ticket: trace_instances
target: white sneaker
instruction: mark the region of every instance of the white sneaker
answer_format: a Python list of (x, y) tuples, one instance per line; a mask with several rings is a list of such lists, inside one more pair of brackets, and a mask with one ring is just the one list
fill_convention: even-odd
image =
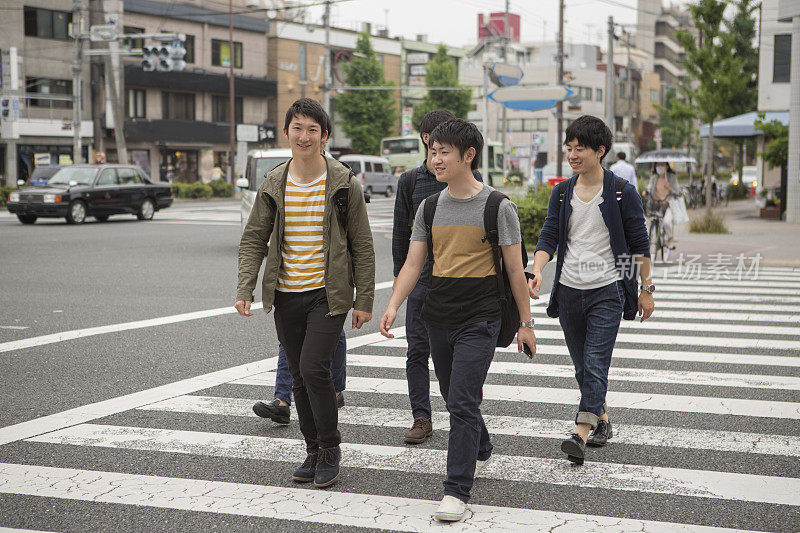
[(478, 460), (476, 461), (476, 465), (474, 477), (476, 477), (476, 478), (482, 474), (486, 466), (491, 460), (491, 456), (485, 460)]
[(445, 495), (442, 500), (434, 516), (435, 519), (440, 521), (455, 522), (462, 520), (465, 516), (466, 512), (466, 504), (457, 498), (449, 495)]

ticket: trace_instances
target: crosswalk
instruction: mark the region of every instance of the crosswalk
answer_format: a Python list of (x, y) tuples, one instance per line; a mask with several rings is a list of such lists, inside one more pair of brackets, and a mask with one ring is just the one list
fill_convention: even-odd
[[(407, 395), (404, 328), (397, 327), (395, 340), (371, 334), (349, 340), (346, 406), (339, 411), (343, 456), (343, 479), (325, 492), (290, 482), (290, 471), (306, 454), (293, 411), (290, 427), (273, 425), (252, 415), (252, 403), (271, 397), (277, 358), (145, 393), (128, 409), (97, 407), (41, 432), (21, 431), (13, 444), (21, 461), (0, 461), (0, 509), (3, 495), (108, 507), (105, 516), (162, 511), (202, 516), (208, 530), (328, 531), (379, 530), (412, 531), (795, 531), (800, 513), (800, 323), (800, 270), (763, 268), (756, 280), (685, 280), (673, 272), (657, 283), (656, 311), (650, 322), (623, 322), (614, 354), (607, 401), (615, 435), (605, 448), (590, 449), (583, 467), (567, 462), (557, 447), (569, 430), (579, 396), (558, 321), (544, 316), (547, 297), (533, 304), (539, 351), (532, 362), (520, 357), (513, 347), (497, 350), (484, 389), (482, 411), (495, 446), (493, 458), (475, 484), (467, 519), (447, 527), (432, 520), (445, 470), (449, 418), (432, 372), (433, 437), (421, 445), (403, 445), (402, 434), (411, 421)], [(233, 516), (247, 519), (232, 526), (227, 521)]]

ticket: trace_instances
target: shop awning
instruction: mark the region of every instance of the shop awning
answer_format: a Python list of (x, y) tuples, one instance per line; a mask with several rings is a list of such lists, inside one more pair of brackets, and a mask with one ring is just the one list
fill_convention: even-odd
[[(754, 137), (762, 132), (756, 129), (755, 122), (758, 118), (759, 112), (754, 111), (714, 122), (714, 137)], [(766, 112), (764, 122), (770, 122), (776, 119), (785, 125), (789, 125), (789, 111), (783, 112)], [(709, 124), (705, 124), (700, 127), (700, 137), (708, 137)]]

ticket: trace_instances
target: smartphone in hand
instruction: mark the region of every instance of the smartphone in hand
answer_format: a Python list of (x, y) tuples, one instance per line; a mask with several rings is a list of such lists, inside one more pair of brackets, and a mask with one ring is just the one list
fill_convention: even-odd
[(529, 346), (524, 342), (522, 344), (524, 353), (528, 356), (529, 359), (532, 359), (533, 355), (533, 353)]

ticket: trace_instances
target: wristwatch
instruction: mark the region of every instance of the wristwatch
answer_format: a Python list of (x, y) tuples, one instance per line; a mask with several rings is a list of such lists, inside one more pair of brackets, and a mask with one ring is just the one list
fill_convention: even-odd
[(531, 330), (534, 326), (534, 320), (532, 319), (528, 321), (521, 321), (519, 327), (524, 327), (531, 328)]
[(642, 285), (640, 286), (640, 290), (651, 294), (654, 292), (656, 288), (654, 284), (650, 283), (652, 284), (646, 285)]

